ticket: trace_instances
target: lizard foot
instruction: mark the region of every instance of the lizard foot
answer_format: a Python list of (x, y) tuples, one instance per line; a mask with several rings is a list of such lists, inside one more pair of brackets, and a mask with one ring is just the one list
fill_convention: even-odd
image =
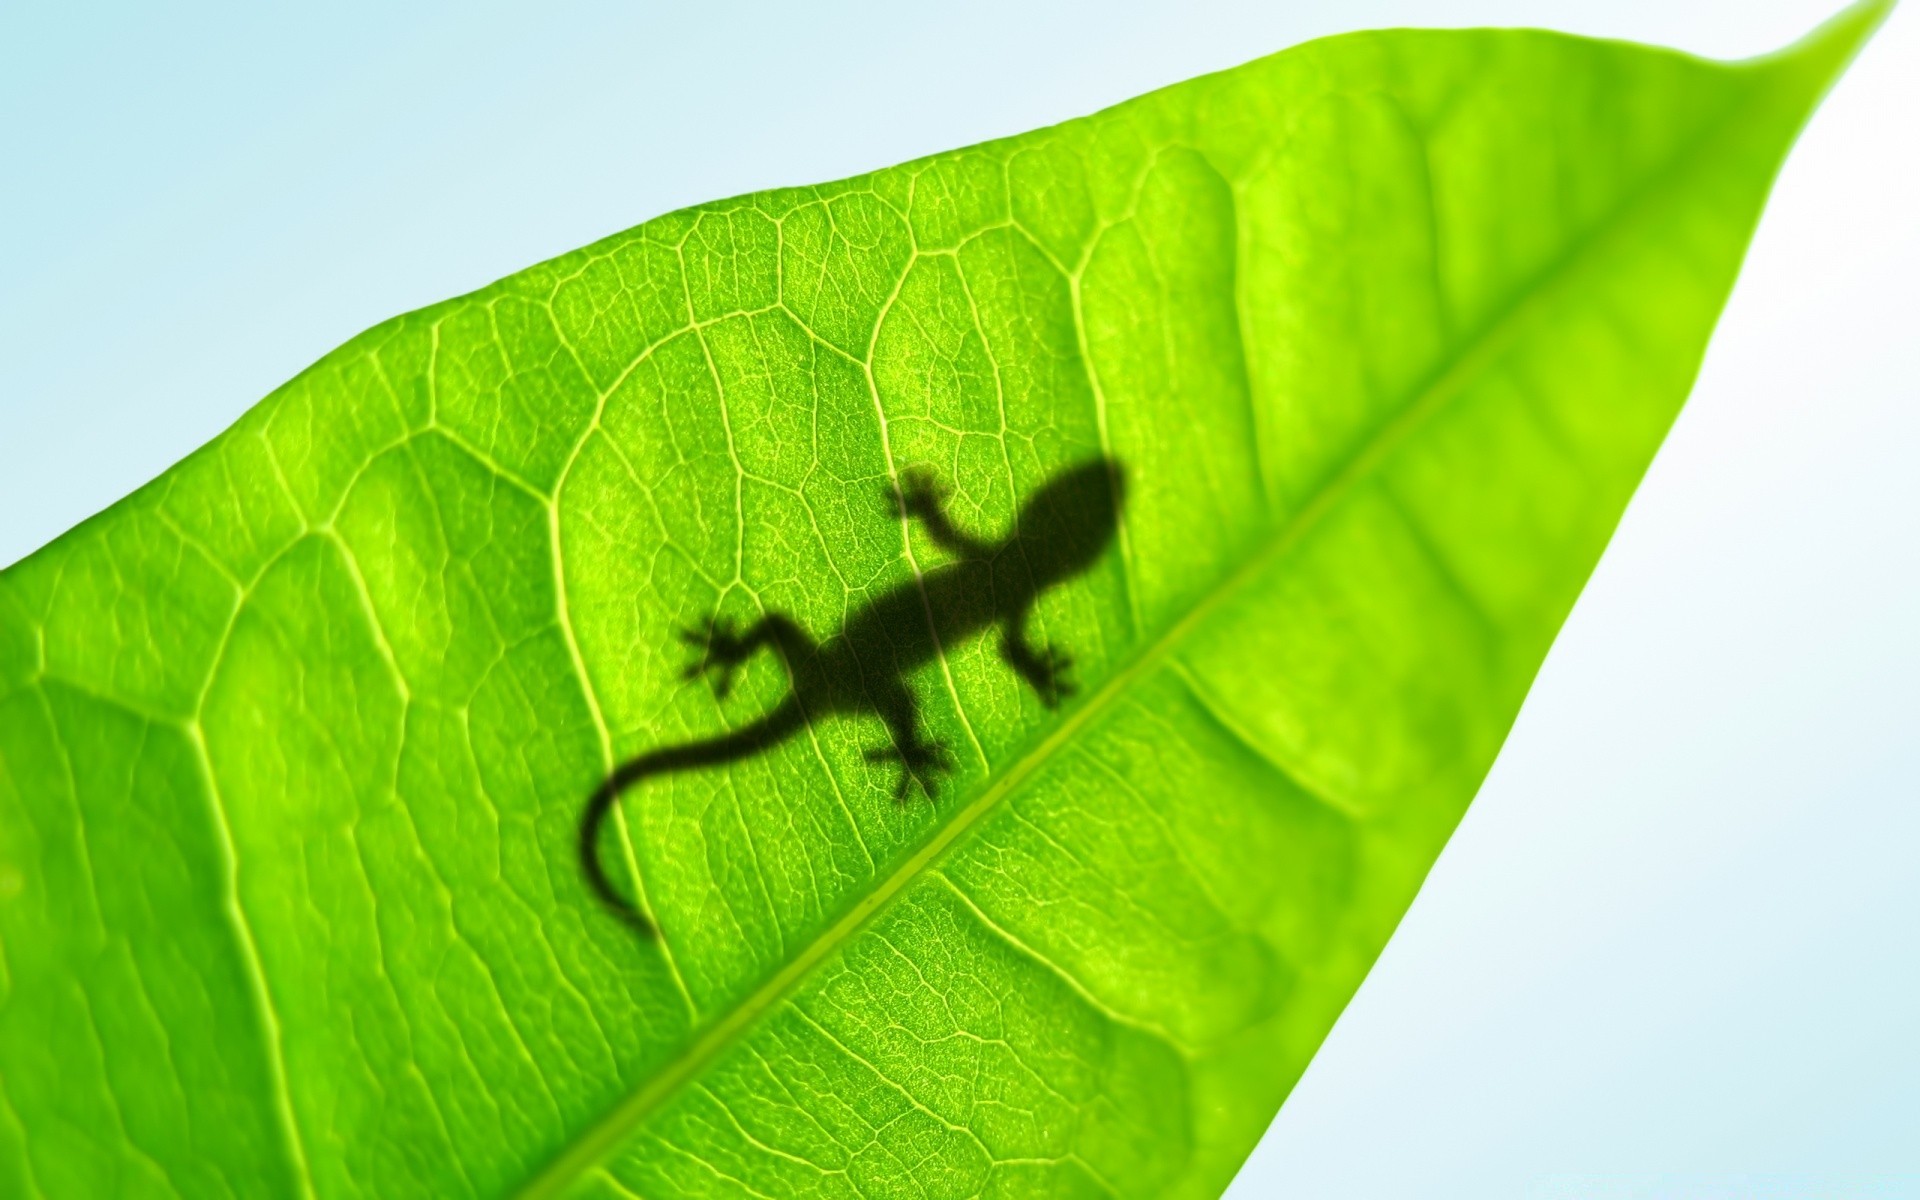
[(682, 678), (689, 681), (710, 674), (715, 697), (724, 700), (730, 694), (737, 671), (750, 653), (750, 648), (738, 632), (738, 626), (732, 619), (715, 616), (702, 628), (681, 629), (680, 640), (700, 651), (698, 657), (683, 670)]
[(1076, 683), (1068, 676), (1074, 664), (1071, 656), (1050, 645), (1042, 648), (1036, 657), (1037, 664), (1035, 688), (1044, 706), (1049, 709), (1057, 709), (1064, 699), (1072, 697), (1078, 690)]
[(1057, 709), (1063, 700), (1077, 694), (1077, 686), (1068, 676), (1074, 661), (1070, 655), (1050, 645), (1033, 650), (1018, 642), (1009, 641), (1003, 645), (1003, 657), (1033, 689), (1044, 706), (1049, 709)]
[(895, 800), (905, 800), (913, 782), (918, 781), (930, 799), (936, 794), (940, 776), (951, 772), (955, 768), (952, 756), (945, 744), (937, 740), (914, 741), (904, 746), (896, 743), (867, 750), (865, 756), (868, 762), (897, 762), (902, 770), (895, 787)]
[[(901, 472), (898, 482), (898, 502), (909, 516), (925, 519), (940, 514), (950, 492), (929, 467), (915, 466)], [(884, 490), (884, 497), (890, 509), (895, 502), (895, 492), (891, 487)]]

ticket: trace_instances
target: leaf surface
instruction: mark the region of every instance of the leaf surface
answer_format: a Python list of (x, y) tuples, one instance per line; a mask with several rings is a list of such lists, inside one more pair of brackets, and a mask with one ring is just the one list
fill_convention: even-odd
[[(0, 575), (0, 1192), (8, 1195), (1211, 1196), (1227, 1183), (1380, 951), (1491, 764), (1546, 650), (1686, 394), (1775, 170), (1809, 110), (1885, 8), (1866, 4), (1784, 55), (1737, 65), (1536, 32), (1393, 32), (1335, 37), (1149, 95), (1087, 119), (828, 185), (749, 196), (673, 214), (358, 336), (162, 478)], [(608, 853), (663, 935), (641, 940), (592, 898), (575, 852), (583, 800), (619, 761), (746, 724), (787, 694), (791, 663), (761, 654), (726, 698), (689, 679), (679, 629), (783, 613), (823, 641), (887, 589), (919, 586), (951, 559), (885, 496), (915, 464), (950, 482), (955, 523), (997, 539), (1049, 478), (1097, 454), (1126, 465), (1127, 505), (1113, 552), (1040, 600), (1028, 632), (1073, 657), (1078, 694), (1055, 712), (1006, 666), (994, 631), (950, 645), (906, 680), (956, 768), (934, 798), (898, 799), (873, 716), (823, 718), (764, 754), (635, 788), (617, 808)], [(985, 593), (1022, 578), (1010, 551)]]

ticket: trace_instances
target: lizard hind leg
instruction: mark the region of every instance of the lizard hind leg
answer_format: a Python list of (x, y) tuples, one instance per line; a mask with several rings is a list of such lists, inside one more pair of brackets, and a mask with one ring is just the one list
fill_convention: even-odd
[(918, 782), (930, 799), (937, 795), (941, 777), (952, 772), (955, 765), (951, 752), (945, 743), (937, 739), (897, 742), (867, 750), (864, 756), (868, 762), (896, 762), (902, 769), (894, 788), (895, 800), (906, 800), (914, 783)]
[(742, 633), (733, 619), (719, 616), (712, 618), (704, 628), (682, 629), (680, 639), (700, 651), (698, 657), (683, 670), (682, 678), (690, 680), (711, 674), (715, 695), (723, 701), (730, 694), (737, 672), (759, 648), (769, 645), (777, 647), (793, 670), (799, 670), (815, 653), (816, 647), (810, 636), (789, 617), (777, 612), (767, 614)]
[(1050, 645), (1032, 646), (1027, 637), (1025, 612), (1009, 622), (1003, 632), (999, 648), (1002, 658), (1035, 692), (1047, 709), (1056, 709), (1062, 700), (1075, 694), (1077, 687), (1067, 674), (1073, 666), (1072, 657)]
[(878, 708), (891, 736), (889, 744), (866, 750), (865, 757), (868, 762), (894, 762), (901, 769), (894, 790), (895, 800), (905, 800), (916, 781), (931, 800), (936, 795), (941, 778), (955, 769), (955, 762), (947, 745), (938, 739), (926, 737), (921, 730), (917, 704), (911, 691), (902, 683), (886, 690), (878, 699)]
[(681, 677), (687, 681), (711, 675), (714, 694), (723, 700), (730, 694), (737, 670), (751, 653), (751, 648), (739, 632), (739, 627), (733, 619), (715, 615), (702, 627), (687, 627), (680, 631), (680, 640), (698, 650), (698, 655), (683, 669)]

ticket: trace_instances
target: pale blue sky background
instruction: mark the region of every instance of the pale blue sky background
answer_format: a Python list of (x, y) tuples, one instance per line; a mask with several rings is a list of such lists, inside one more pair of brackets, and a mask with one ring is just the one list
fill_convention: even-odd
[[(1231, 1193), (1235, 1197), (1920, 1196), (1920, 633), (1920, 19), (1910, 5), (1892, 19), (1816, 119), (1786, 170), (1695, 394), (1550, 658), (1497, 767), (1398, 934)], [(770, 185), (813, 182), (1048, 123), (1323, 33), (1392, 24), (1537, 24), (1740, 56), (1783, 44), (1832, 11), (1831, 0), (1165, 0), (769, 5), (587, 3), (419, 5), (118, 5), (65, 1), (0, 9), (0, 563), (10, 562), (163, 469), (321, 353), (376, 320), (458, 292), (683, 204)]]

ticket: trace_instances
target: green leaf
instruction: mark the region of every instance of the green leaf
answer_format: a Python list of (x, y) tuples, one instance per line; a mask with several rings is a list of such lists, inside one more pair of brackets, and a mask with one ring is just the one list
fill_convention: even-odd
[[(1374, 960), (1489, 767), (1561, 622), (1688, 389), (1775, 170), (1813, 104), (1886, 8), (1863, 4), (1788, 54), (1739, 65), (1528, 31), (1394, 32), (1333, 38), (1147, 96), (1088, 119), (833, 184), (750, 196), (674, 214), (353, 339), (162, 478), (0, 576), (0, 1194), (23, 1195), (1200, 1196), (1226, 1184)], [(936, 591), (953, 559), (884, 495), (910, 465), (929, 464), (961, 529), (998, 539), (1048, 479), (1101, 454), (1125, 464), (1127, 503), (1113, 550), (1041, 598), (1027, 632), (1074, 658), (1078, 695), (1050, 711), (981, 629), (904, 676), (955, 767), (931, 802), (865, 753), (889, 735), (873, 712), (816, 714), (790, 739), (727, 766), (679, 771), (624, 793), (599, 848), (662, 933), (639, 937), (588, 890), (577, 848), (586, 797), (627, 757), (740, 728), (777, 706), (805, 665), (759, 654), (726, 698), (688, 678), (680, 629), (780, 612), (823, 640), (891, 589)], [(970, 596), (989, 608), (1017, 591), (1050, 533), (1025, 531)], [(865, 641), (864, 685), (900, 684), (885, 646)]]

